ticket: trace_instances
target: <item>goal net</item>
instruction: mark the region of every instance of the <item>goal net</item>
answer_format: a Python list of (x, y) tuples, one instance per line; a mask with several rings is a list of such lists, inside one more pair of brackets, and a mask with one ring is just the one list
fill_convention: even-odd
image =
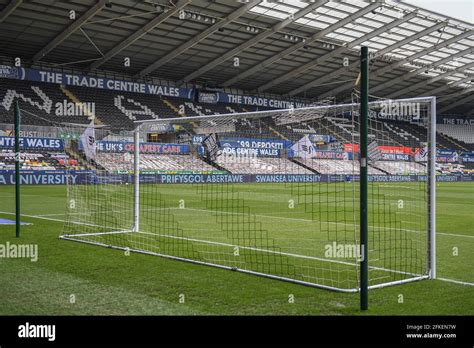
[(360, 243), (359, 143), (360, 139), (359, 104), (324, 105), (282, 110), (268, 110), (217, 115), (176, 117), (137, 122), (137, 128), (127, 136), (104, 138), (96, 144), (94, 163), (97, 168), (77, 178), (70, 177), (68, 184), (67, 221), (59, 238), (212, 266), (339, 291), (354, 292), (360, 289), (359, 266), (362, 258), (368, 259), (369, 289), (427, 278), (434, 275), (434, 204), (435, 118), (434, 97), (402, 100), (379, 100), (369, 103), (368, 204), (368, 255), (362, 255)]

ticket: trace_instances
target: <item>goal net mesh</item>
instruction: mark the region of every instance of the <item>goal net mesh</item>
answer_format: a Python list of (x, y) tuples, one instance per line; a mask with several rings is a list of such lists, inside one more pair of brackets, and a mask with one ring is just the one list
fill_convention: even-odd
[[(362, 255), (360, 246), (359, 157), (359, 104), (326, 105), (295, 109), (160, 119), (138, 123), (140, 183), (136, 185), (133, 135), (107, 138), (97, 142), (94, 164), (97, 168), (79, 178), (70, 176), (68, 182), (67, 220), (60, 238), (114, 248), (168, 257), (341, 291), (357, 291), (359, 287), (359, 264), (362, 257), (369, 257), (369, 287), (378, 287), (427, 277), (429, 272), (429, 168), (431, 101), (426, 99), (380, 100), (369, 104), (369, 178), (369, 255)], [(162, 142), (149, 142), (150, 134), (158, 135)]]

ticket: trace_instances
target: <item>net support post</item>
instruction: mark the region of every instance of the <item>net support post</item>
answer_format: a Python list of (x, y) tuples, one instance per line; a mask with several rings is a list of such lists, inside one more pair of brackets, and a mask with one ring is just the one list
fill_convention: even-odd
[(429, 201), (428, 208), (429, 219), (428, 248), (428, 263), (429, 279), (436, 279), (436, 121), (436, 98), (434, 95), (431, 99), (429, 125), (429, 146), (428, 169), (429, 173), (428, 192)]
[(139, 131), (141, 127), (137, 126), (134, 131), (134, 154), (133, 158), (134, 168), (134, 198), (133, 219), (133, 223), (132, 232), (139, 232), (139, 203), (140, 177), (139, 167), (140, 165), (139, 161), (140, 161), (139, 155), (140, 139), (140, 133)]
[(20, 137), (20, 127), (21, 117), (19, 105), (18, 101), (16, 101), (14, 112), (14, 120), (15, 142), (15, 200), (16, 234), (17, 239), (20, 237), (21, 221), (21, 216), (20, 191)]
[(368, 47), (364, 46), (361, 49), (361, 76), (360, 93), (361, 97), (360, 104), (360, 245), (362, 258), (360, 264), (360, 309), (364, 311), (368, 309), (368, 86), (369, 82), (368, 75), (368, 66), (369, 60), (368, 51)]

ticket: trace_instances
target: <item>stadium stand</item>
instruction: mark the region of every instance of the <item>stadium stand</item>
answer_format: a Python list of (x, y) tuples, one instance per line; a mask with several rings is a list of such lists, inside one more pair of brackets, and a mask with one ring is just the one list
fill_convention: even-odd
[[(358, 163), (357, 161), (345, 160), (314, 159), (297, 159), (294, 161), (299, 162), (321, 174), (346, 174), (348, 175), (353, 174), (357, 175), (360, 173)], [(381, 171), (372, 167), (368, 167), (369, 174), (377, 175), (381, 175), (386, 174)]]
[(448, 137), (460, 143), (460, 146), (464, 147), (466, 151), (467, 150), (474, 151), (474, 125), (457, 125), (441, 124), (437, 126), (438, 133)]
[(0, 79), (0, 122), (5, 123), (12, 123), (13, 119), (13, 111), (16, 99), (19, 101), (20, 108), (24, 111), (22, 115), (22, 123), (34, 125), (50, 125), (53, 123), (67, 122), (85, 124), (89, 122), (87, 116), (79, 115), (74, 116), (56, 115), (56, 103), (64, 103), (64, 101), (70, 102), (67, 97), (60, 89), (60, 85), (54, 84), (37, 82), (33, 83), (27, 81), (7, 79)]
[(314, 174), (311, 171), (287, 159), (283, 158), (250, 157), (245, 157), (231, 156), (223, 154), (217, 157), (216, 163), (226, 169), (233, 174)]
[[(136, 93), (129, 93), (82, 87), (36, 82), (32, 84), (27, 81), (7, 79), (1, 79), (0, 90), (0, 122), (11, 124), (14, 101), (18, 100), (23, 111), (22, 124), (50, 126), (62, 123), (73, 123), (86, 124), (90, 122), (87, 114), (71, 116), (57, 114), (56, 109), (57, 103), (71, 102), (94, 103), (97, 123), (109, 126), (112, 131), (133, 129), (135, 121), (140, 120), (184, 116), (195, 116), (237, 113), (272, 109), (221, 103), (205, 104), (183, 98), (167, 97)], [(278, 124), (278, 113), (270, 117), (254, 120), (233, 120), (232, 131), (224, 132), (221, 136), (275, 139), (297, 141), (305, 134), (316, 134), (332, 136), (336, 143), (358, 143), (358, 119), (352, 120), (341, 115), (321, 115), (322, 118), (284, 124)], [(233, 163), (229, 158), (219, 157), (214, 164), (232, 173), (292, 174), (297, 173), (345, 174), (358, 173), (358, 168), (353, 168), (351, 161), (321, 159), (299, 160), (292, 161), (281, 158), (255, 158), (245, 163)], [(380, 130), (374, 122), (369, 129), (369, 141), (375, 140), (384, 145), (423, 147), (427, 140), (425, 128), (419, 124), (394, 121), (380, 122)], [(142, 155), (142, 169), (172, 171), (183, 170), (203, 172), (217, 170), (212, 165), (190, 155)], [(84, 168), (85, 161), (81, 160), (81, 154), (52, 153), (44, 152), (25, 154), (22, 163), (22, 169), (39, 169), (48, 170)], [(474, 150), (474, 126), (464, 125), (445, 125), (438, 125), (437, 146), (441, 149), (451, 149), (461, 152)], [(378, 161), (369, 168), (369, 174), (387, 174), (398, 175), (423, 173), (427, 170), (423, 164), (389, 161)], [(123, 160), (123, 155), (106, 153), (100, 153), (94, 163), (107, 170), (118, 170), (126, 168), (132, 162)], [(443, 164), (438, 167), (439, 173), (461, 173), (474, 169), (472, 165)], [(3, 151), (0, 160), (0, 169), (12, 169), (13, 161), (11, 152)], [(188, 137), (198, 131), (189, 123), (184, 130)]]
[(465, 173), (465, 167), (463, 164), (453, 163), (437, 163), (436, 165), (436, 169), (438, 173), (445, 174), (461, 174)]
[(128, 130), (133, 129), (134, 125), (133, 121), (139, 120), (168, 117), (176, 117), (175, 112), (166, 105), (161, 97), (135, 93), (126, 93), (73, 86), (68, 86), (67, 89), (77, 97), (82, 102), (95, 102), (96, 117), (104, 124), (108, 125), (113, 129), (117, 129)]
[(259, 108), (246, 107), (244, 108), (236, 104), (226, 104), (222, 103), (210, 104), (201, 104), (188, 99), (158, 96), (146, 94), (119, 92), (75, 86), (68, 86), (67, 90), (77, 97), (81, 102), (95, 102), (96, 108), (96, 116), (101, 122), (110, 126), (114, 129), (133, 129), (133, 121), (157, 118), (166, 118), (182, 116), (197, 116), (221, 114), (238, 113), (251, 111), (255, 111)]
[[(140, 169), (143, 170), (170, 171), (168, 172), (177, 171), (208, 172), (215, 171), (215, 168), (201, 160), (191, 155), (163, 155), (159, 154), (155, 155), (147, 154), (142, 154), (140, 157)], [(127, 153), (111, 153), (99, 152), (96, 156), (95, 162), (106, 170), (110, 171), (125, 170), (132, 170), (132, 163), (131, 154)]]
[[(1, 79), (0, 90), (0, 122), (11, 123), (13, 106), (16, 99), (20, 100), (20, 107), (25, 111), (22, 122), (25, 124), (48, 125), (61, 122), (86, 124), (90, 121), (86, 115), (66, 116), (56, 114), (56, 104), (66, 102), (94, 103), (98, 123), (108, 125), (112, 129), (129, 130), (133, 128), (133, 121), (139, 120), (183, 116), (180, 112), (184, 107), (184, 115), (191, 116), (223, 114), (261, 110), (272, 110), (268, 108), (219, 103), (213, 104), (204, 104), (186, 99), (135, 93), (116, 92), (100, 89), (72, 86), (65, 87), (56, 84), (36, 82), (32, 84), (27, 81), (8, 79)], [(358, 142), (358, 122), (338, 115), (325, 115), (323, 118), (295, 124), (277, 125), (272, 118), (267, 118), (254, 123), (236, 124), (236, 133), (252, 136), (297, 140), (299, 132), (306, 130), (311, 133), (332, 135), (340, 142)], [(369, 128), (369, 138), (387, 144), (420, 147), (426, 142), (426, 132), (421, 125), (392, 121), (383, 123), (384, 132), (372, 127)], [(438, 147), (463, 151), (474, 150), (474, 126), (438, 125)]]
[[(65, 153), (46, 152), (42, 151), (43, 152), (36, 152), (22, 153), (20, 157), (21, 161), (21, 169), (26, 170), (54, 170), (75, 169), (77, 170), (84, 169), (76, 159), (71, 158)], [(0, 169), (7, 170), (15, 170), (15, 160), (14, 162), (15, 155), (13, 151), (3, 149), (0, 153)]]
[(420, 163), (414, 162), (389, 161), (388, 161), (375, 161), (374, 166), (392, 175), (397, 175), (418, 174), (426, 174), (426, 167)]

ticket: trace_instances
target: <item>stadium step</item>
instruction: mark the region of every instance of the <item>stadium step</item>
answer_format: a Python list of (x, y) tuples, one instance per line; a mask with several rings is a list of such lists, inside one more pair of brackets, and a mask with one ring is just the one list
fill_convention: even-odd
[(318, 174), (322, 174), (316, 170), (315, 169), (308, 166), (292, 158), (288, 158), (289, 160), (290, 161), (314, 173), (320, 175)]
[(440, 132), (438, 132), (437, 135), (439, 136), (449, 143), (453, 144), (454, 146), (454, 148), (458, 148), (464, 151), (468, 151), (469, 150), (454, 139), (453, 138), (446, 135)]
[(270, 126), (267, 127), (271, 130), (269, 131), (271, 131), (282, 139), (285, 140), (289, 140), (289, 139), (277, 131), (277, 130)]
[(80, 165), (89, 170), (99, 170), (104, 168), (100, 168), (93, 163), (89, 161), (88, 161), (80, 154), (71, 148), (66, 148), (65, 151), (68, 156), (76, 160), (80, 163)]
[(177, 116), (185, 116), (184, 114), (180, 113), (179, 109), (172, 103), (168, 100), (163, 98), (163, 101), (166, 106), (167, 106), (177, 114)]
[(378, 166), (372, 165), (374, 164), (369, 164), (369, 167), (371, 167), (377, 170), (382, 172), (387, 175), (389, 175), (391, 174), (387, 171), (383, 169)]

